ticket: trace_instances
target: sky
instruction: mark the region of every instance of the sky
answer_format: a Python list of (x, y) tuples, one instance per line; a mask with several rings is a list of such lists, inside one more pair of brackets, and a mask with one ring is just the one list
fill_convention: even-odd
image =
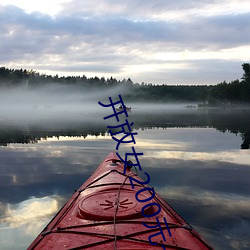
[(225, 80), (229, 81), (242, 78), (243, 73), (241, 65), (246, 62), (250, 62), (250, 0), (244, 0), (224, 0), (180, 0), (176, 1), (164, 0), (128, 0), (124, 1), (110, 0), (45, 0), (41, 1), (19, 0), (0, 0), (0, 67), (31, 69), (41, 73), (63, 76), (84, 75), (91, 77), (95, 76), (108, 78), (112, 76), (120, 80), (130, 78), (135, 82), (144, 82), (156, 84), (215, 84)]

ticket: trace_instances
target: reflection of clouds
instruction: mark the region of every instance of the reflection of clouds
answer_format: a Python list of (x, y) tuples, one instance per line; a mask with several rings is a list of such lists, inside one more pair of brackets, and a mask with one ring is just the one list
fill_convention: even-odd
[(6, 205), (7, 207), (6, 203), (0, 202), (0, 221), (1, 219), (4, 215), (6, 210)]
[(202, 191), (204, 190), (198, 189), (196, 190), (191, 188), (182, 186), (183, 187), (171, 187), (167, 187), (159, 188), (158, 192), (162, 197), (167, 199), (169, 198), (182, 201), (188, 203), (200, 204), (198, 206), (217, 206), (221, 208), (218, 210), (216, 216), (219, 214), (222, 215), (235, 214), (236, 215), (244, 214), (248, 215), (250, 210), (250, 198), (248, 197), (232, 194), (228, 194), (216, 192)]
[(17, 176), (16, 175), (12, 175), (12, 181), (13, 183), (17, 183)]
[(186, 187), (165, 187), (156, 190), (165, 200), (175, 207), (176, 211), (180, 213), (187, 221), (193, 225), (206, 241), (211, 243), (214, 249), (250, 249), (250, 217), (249, 213), (250, 209), (250, 198), (239, 195), (221, 193), (219, 192), (212, 192)]
[[(0, 186), (0, 199), (12, 203), (16, 203), (27, 199), (27, 197), (34, 196), (57, 194), (71, 194), (72, 190), (78, 188), (91, 174), (109, 153), (115, 149), (111, 139), (102, 140), (94, 139), (87, 140), (83, 139), (81, 141), (72, 139), (71, 141), (62, 141), (40, 142), (36, 145), (28, 144), (24, 146), (19, 144), (14, 144), (0, 152), (0, 179), (1, 177)], [(15, 192), (19, 190), (22, 192)], [(9, 195), (11, 192), (13, 195)]]
[[(238, 225), (234, 225), (234, 226), (231, 231), (230, 229), (226, 232), (221, 232), (202, 227), (196, 225), (192, 225), (207, 242), (212, 242), (214, 249), (219, 249), (223, 250), (226, 249), (239, 250), (246, 249), (250, 249), (250, 239), (248, 238), (243, 238), (235, 235), (235, 232), (242, 232), (242, 229), (246, 231), (244, 232), (249, 232), (250, 230), (250, 225), (243, 226), (240, 222), (240, 224)], [(242, 226), (244, 227), (243, 229)]]
[[(226, 224), (227, 229), (221, 229), (221, 232), (229, 232), (228, 227), (243, 233), (248, 230), (243, 231), (240, 221), (243, 215), (248, 219), (250, 208), (248, 181), (249, 172), (247, 166), (250, 161), (249, 151), (231, 150), (236, 147), (232, 140), (237, 142), (241, 139), (228, 133), (223, 134), (211, 129), (195, 129), (153, 129), (145, 131), (138, 131), (138, 137), (136, 137), (136, 149), (144, 154), (140, 161), (144, 169), (151, 176), (151, 184), (155, 186), (159, 194), (167, 200), (174, 199), (169, 203), (174, 206), (179, 202), (182, 216), (192, 223), (203, 226), (212, 225), (211, 228), (217, 228), (217, 221), (223, 222), (221, 228)], [(69, 195), (74, 188), (78, 188), (95, 169), (100, 162), (106, 157), (108, 153), (115, 150), (116, 143), (108, 136), (94, 136), (85, 138), (69, 137), (52, 138), (34, 145), (11, 144), (8, 148), (3, 148), (0, 154), (1, 180), (0, 185), (1, 190), (0, 198), (11, 203), (16, 203), (33, 195), (45, 195), (56, 194)], [(17, 243), (9, 249), (23, 249), (29, 244), (48, 222), (58, 207), (57, 198), (51, 197), (45, 197), (41, 199), (31, 199), (16, 205), (0, 204), (0, 213), (5, 215), (0, 218), (1, 225), (0, 242), (4, 242), (9, 246), (14, 234), (18, 243), (25, 241), (29, 242), (18, 247)], [(128, 152), (129, 145), (121, 145), (120, 153), (124, 156), (124, 152)], [(228, 240), (220, 240), (219, 246)], [(231, 242), (235, 246), (240, 242)], [(227, 245), (224, 249), (232, 249)], [(17, 188), (22, 192), (16, 192)], [(215, 237), (210, 240), (214, 242)]]
[[(95, 140), (91, 139), (87, 139), (75, 140), (75, 137), (70, 140), (40, 142), (35, 145), (25, 145), (25, 146), (18, 144), (11, 145), (8, 149), (12, 150), (5, 154), (4, 163), (2, 160), (2, 165), (11, 165), (12, 167), (4, 169), (6, 175), (17, 175), (15, 179), (12, 179), (12, 184), (18, 183), (18, 165), (23, 165), (23, 172), (27, 169), (27, 175), (36, 174), (42, 175), (45, 174), (65, 174), (86, 173), (90, 174), (93, 169), (97, 167), (100, 162), (106, 157), (108, 153), (115, 150), (115, 147), (110, 138), (104, 140), (99, 138)], [(28, 177), (22, 177), (26, 179)]]
[[(212, 160), (243, 164), (244, 165), (249, 165), (250, 159), (246, 151), (234, 150), (233, 152), (229, 145), (235, 145), (235, 141), (240, 141), (240, 138), (228, 133), (224, 134), (213, 129), (203, 128), (180, 128), (169, 128), (166, 130), (159, 129), (155, 130), (145, 131), (139, 130), (136, 138), (136, 149), (141, 150), (144, 154), (144, 156), (148, 156), (160, 159), (176, 159), (210, 161)], [(21, 145), (11, 145), (10, 148), (20, 154), (25, 152), (29, 158), (39, 158), (40, 161), (47, 161), (62, 159), (68, 164), (72, 164), (72, 160), (76, 165), (94, 162), (92, 155), (90, 160), (87, 151), (91, 150), (91, 156), (93, 151), (104, 151), (103, 158), (98, 157), (99, 161), (98, 163), (102, 161), (105, 156), (111, 151), (115, 151), (116, 143), (111, 137), (111, 136), (107, 134), (104, 136), (87, 136), (86, 138), (68, 137), (60, 136), (59, 141), (57, 137), (49, 138), (45, 141), (42, 141), (35, 145), (28, 145), (24, 147)], [(127, 151), (131, 144), (122, 144), (119, 149), (119, 152)], [(60, 166), (60, 172), (63, 172), (63, 162)], [(225, 146), (225, 140), (227, 140), (227, 144)], [(53, 164), (51, 167), (53, 168), (56, 164)]]
[(5, 204), (5, 215), (0, 218), (0, 235), (1, 249), (25, 249), (34, 239), (37, 236), (52, 217), (59, 209), (62, 202), (61, 197), (55, 196), (50, 197), (36, 198), (32, 198), (24, 201), (20, 203), (14, 205), (10, 204)]
[(7, 225), (12, 228), (19, 227), (25, 224), (27, 225), (25, 232), (33, 234), (33, 230), (30, 230), (35, 224), (45, 218), (49, 217), (54, 214), (58, 211), (58, 202), (55, 197), (44, 197), (42, 198), (32, 198), (28, 200), (22, 202), (18, 204), (12, 205), (13, 204), (8, 204), (5, 211), (5, 215), (4, 217), (0, 219), (0, 223), (3, 224)]
[(164, 150), (167, 146), (167, 150), (171, 151), (174, 147), (179, 147), (179, 150), (195, 152), (217, 152), (223, 150), (225, 151), (235, 149), (235, 145), (241, 145), (242, 141), (241, 136), (236, 136), (228, 132), (222, 133), (212, 128), (168, 128), (166, 129), (154, 129), (149, 131), (145, 131), (139, 130), (138, 135), (137, 144), (141, 143), (141, 146), (146, 148), (149, 147), (153, 149), (154, 145), (158, 150), (162, 148)]
[(238, 150), (232, 149), (232, 145), (239, 144), (241, 143), (241, 137), (233, 135), (229, 133), (222, 133), (214, 129), (208, 128), (169, 128), (165, 130), (161, 129), (146, 131), (138, 131), (139, 137), (136, 144), (143, 152), (145, 157), (160, 159), (188, 160), (211, 161), (218, 161), (245, 165), (249, 166), (250, 156), (248, 151)]
[(168, 151), (152, 152), (152, 157), (154, 157), (160, 159), (178, 159), (189, 160), (210, 161), (220, 161), (237, 164), (245, 165), (249, 166), (250, 158), (249, 152), (247, 151), (237, 150), (235, 151), (222, 151), (214, 153), (215, 152), (190, 152), (172, 151)]
[(167, 142), (166, 141), (161, 143), (158, 142), (148, 141), (141, 140), (137, 142), (136, 143), (137, 146), (142, 148), (146, 150), (153, 149), (162, 149), (160, 150), (166, 149), (170, 151), (175, 150), (184, 150), (188, 148), (186, 146), (183, 142), (182, 144), (175, 142), (171, 141)]
[(63, 157), (64, 153), (65, 152), (61, 149), (52, 149), (54, 150), (49, 150), (47, 153), (47, 157), (53, 157), (58, 158)]

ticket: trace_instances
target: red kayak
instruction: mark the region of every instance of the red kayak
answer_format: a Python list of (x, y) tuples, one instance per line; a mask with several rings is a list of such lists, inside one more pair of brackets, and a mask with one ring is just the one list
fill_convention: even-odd
[(190, 249), (194, 250), (203, 249), (212, 249), (188, 223), (179, 215), (148, 185), (150, 178), (148, 174), (142, 171), (141, 175), (145, 175), (146, 181), (142, 180), (130, 167), (126, 167), (126, 171), (124, 176), (124, 165), (120, 160), (115, 153), (110, 153), (93, 174), (75, 193), (72, 197), (38, 236), (28, 249), (104, 249), (117, 249), (128, 250), (139, 249), (143, 250), (148, 249)]

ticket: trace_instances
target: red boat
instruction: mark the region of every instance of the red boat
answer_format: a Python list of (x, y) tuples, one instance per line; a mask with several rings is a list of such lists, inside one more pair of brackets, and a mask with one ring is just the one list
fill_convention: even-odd
[(76, 192), (32, 243), (28, 249), (73, 249), (101, 249), (105, 250), (110, 249), (135, 250), (156, 249), (190, 249), (194, 250), (203, 249), (212, 249), (188, 223), (179, 215), (148, 185), (150, 178), (148, 174), (143, 172), (147, 180), (143, 181), (130, 167), (126, 167), (126, 171), (124, 176), (124, 165), (119, 159), (115, 153), (110, 153), (93, 174)]

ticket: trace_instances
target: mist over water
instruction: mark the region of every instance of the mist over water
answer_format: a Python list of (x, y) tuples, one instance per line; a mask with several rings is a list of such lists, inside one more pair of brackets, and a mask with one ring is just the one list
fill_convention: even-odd
[[(128, 97), (130, 91), (121, 85), (108, 90), (91, 89), (68, 86), (64, 84), (53, 84), (42, 87), (31, 88), (23, 86), (18, 88), (0, 89), (0, 134), (1, 144), (5, 145), (11, 142), (19, 143), (23, 141), (35, 141), (48, 136), (61, 136), (65, 135), (84, 136), (88, 134), (98, 135), (108, 132), (107, 126), (118, 126), (115, 117), (104, 120), (103, 118), (114, 113), (111, 107), (103, 107), (97, 103), (100, 101), (104, 104), (110, 104), (109, 96), (115, 102), (119, 101), (119, 95)], [(169, 127), (204, 127), (208, 126), (223, 131), (228, 130), (235, 134), (240, 133), (243, 139), (242, 147), (249, 148), (250, 138), (250, 133), (247, 124), (250, 124), (250, 109), (208, 109), (198, 108), (198, 103), (168, 103), (164, 104), (160, 103), (139, 102), (123, 99), (125, 105), (132, 108), (132, 112), (128, 113), (130, 118), (129, 121), (134, 122), (133, 129), (158, 127), (162, 128)], [(125, 122), (126, 117), (124, 114), (119, 116), (121, 122)], [(6, 130), (13, 134), (11, 135), (6, 134)], [(120, 106), (119, 102), (116, 106), (116, 109)]]
[[(20, 88), (0, 89), (0, 122), (2, 123), (11, 121), (13, 125), (18, 125), (18, 122), (34, 123), (38, 122), (74, 121), (72, 120), (80, 121), (103, 122), (102, 116), (103, 117), (113, 111), (111, 108), (106, 108), (102, 107), (97, 103), (100, 101), (105, 104), (109, 104), (109, 97), (111, 97), (113, 101), (119, 101), (119, 96), (129, 92), (123, 87), (116, 87), (110, 90), (100, 91), (98, 89), (94, 90), (86, 90), (64, 85), (58, 85), (54, 84), (49, 86), (32, 89), (26, 87)], [(155, 112), (160, 112), (185, 110), (185, 106), (189, 104), (182, 103), (176, 104), (161, 104), (129, 102), (123, 100), (125, 105), (132, 107), (132, 111), (141, 113), (154, 111)], [(120, 103), (115, 106), (118, 108)]]
[(5, 89), (0, 92), (0, 104), (1, 120), (6, 119), (27, 121), (34, 121), (46, 119), (55, 120), (67, 119), (67, 117), (76, 118), (82, 120), (85, 114), (92, 113), (101, 112), (101, 110), (94, 100), (99, 98), (97, 92), (87, 93), (83, 93), (65, 86), (50, 86), (52, 87), (41, 88), (32, 90), (30, 89)]

